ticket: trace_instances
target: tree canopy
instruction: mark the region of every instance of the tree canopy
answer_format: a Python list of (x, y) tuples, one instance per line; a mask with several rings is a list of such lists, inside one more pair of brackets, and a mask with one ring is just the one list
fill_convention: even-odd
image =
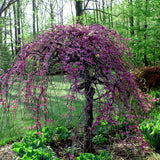
[[(124, 117), (128, 120), (139, 117), (137, 110), (140, 111), (140, 106), (134, 106), (129, 99), (130, 96), (134, 96), (137, 100), (139, 99), (138, 90), (130, 72), (129, 73), (130, 65), (125, 61), (127, 56), (131, 56), (128, 46), (123, 44), (121, 37), (113, 29), (112, 31), (101, 25), (90, 25), (86, 26), (78, 25), (71, 25), (67, 26), (61, 25), (55, 26), (52, 29), (47, 31), (39, 37), (40, 38), (22, 47), (20, 53), (15, 60), (15, 62), (11, 64), (11, 69), (8, 70), (8, 73), (1, 76), (1, 102), (9, 109), (13, 107), (11, 103), (8, 100), (8, 94), (11, 90), (12, 87), (15, 82), (19, 81), (23, 83), (21, 91), (18, 93), (18, 97), (25, 103), (31, 105), (36, 122), (36, 128), (40, 130), (41, 126), (40, 117), (45, 117), (47, 105), (47, 87), (49, 82), (50, 76), (47, 76), (49, 69), (56, 64), (61, 63), (61, 70), (65, 72), (67, 80), (72, 80), (71, 88), (74, 92), (70, 96), (72, 104), (72, 99), (77, 99), (75, 93), (78, 92), (85, 97), (86, 104), (84, 109), (85, 111), (85, 146), (85, 150), (90, 152), (91, 148), (90, 144), (92, 136), (91, 129), (93, 126), (93, 110), (94, 102), (100, 101), (99, 106), (95, 106), (99, 113), (96, 118), (95, 125), (99, 124), (102, 119), (113, 125), (117, 125), (117, 122), (112, 118), (112, 114), (121, 110)], [(41, 107), (45, 112), (41, 116), (40, 112)], [(95, 92), (99, 95), (95, 98)], [(6, 94), (5, 98), (2, 97), (4, 93)], [(125, 38), (125, 43), (128, 43)]]

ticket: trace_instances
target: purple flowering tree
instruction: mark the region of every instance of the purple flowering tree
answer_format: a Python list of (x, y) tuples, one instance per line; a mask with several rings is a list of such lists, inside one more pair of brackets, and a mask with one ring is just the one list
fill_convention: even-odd
[[(118, 123), (114, 120), (112, 115), (122, 112), (122, 116), (126, 116), (126, 119), (130, 119), (137, 118), (136, 111), (132, 105), (130, 104), (129, 97), (133, 96), (137, 99), (139, 99), (136, 86), (129, 71), (130, 66), (125, 60), (126, 57), (130, 56), (129, 47), (123, 43), (121, 37), (114, 30), (112, 31), (101, 25), (85, 26), (80, 25), (72, 26), (74, 25), (64, 26), (63, 25), (57, 26), (55, 25), (52, 29), (41, 35), (38, 40), (37, 40), (24, 46), (21, 50), (15, 61), (11, 65), (11, 69), (9, 69), (7, 74), (1, 76), (1, 89), (0, 95), (2, 104), (9, 109), (11, 109), (13, 104), (7, 101), (8, 91), (15, 82), (24, 82), (22, 88), (18, 95), (21, 99), (22, 102), (26, 102), (29, 104), (33, 104), (32, 107), (36, 123), (36, 128), (41, 129), (40, 114), (40, 109), (44, 110), (44, 116), (46, 121), (47, 88), (48, 82), (51, 77), (47, 75), (51, 68), (59, 62), (61, 65), (61, 70), (65, 72), (68, 80), (72, 80), (72, 87), (73, 93), (70, 97), (74, 98), (76, 97), (74, 93), (78, 92), (85, 96), (85, 105), (84, 112), (85, 110), (84, 141), (84, 152), (91, 152), (92, 148), (92, 133), (95, 125), (99, 124), (101, 120), (105, 120), (109, 123), (116, 125)], [(93, 123), (93, 109), (95, 102), (100, 102), (95, 108), (99, 111), (94, 124)], [(4, 93), (6, 96), (2, 96)]]

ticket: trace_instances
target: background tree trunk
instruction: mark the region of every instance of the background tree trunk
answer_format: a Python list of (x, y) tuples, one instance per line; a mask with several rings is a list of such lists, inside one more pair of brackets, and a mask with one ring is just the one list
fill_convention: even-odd
[(32, 0), (32, 4), (33, 18), (33, 36), (35, 40), (36, 38), (36, 14), (35, 16), (36, 9), (36, 5), (35, 0)]
[[(148, 28), (147, 21), (147, 17), (145, 17), (145, 21), (144, 30), (144, 39), (145, 43), (144, 48), (144, 60), (145, 66), (148, 66), (147, 53), (147, 46), (146, 42), (147, 38), (147, 32), (146, 34), (147, 30), (147, 26)], [(147, 14), (148, 6), (148, 0), (146, 0), (145, 6), (146, 12)]]
[(20, 0), (17, 0), (17, 33), (18, 37), (17, 42), (17, 53), (18, 53), (21, 47), (21, 23), (20, 25), (21, 17), (21, 7)]
[(76, 14), (76, 18), (77, 22), (78, 23), (82, 24), (82, 16), (81, 18), (82, 14), (82, 1), (81, 0), (77, 0), (75, 1), (76, 5), (75, 3)]
[(54, 3), (50, 2), (50, 13), (51, 25), (52, 26), (54, 22), (54, 17), (53, 4)]
[(17, 25), (18, 27), (17, 22), (17, 13), (15, 4), (13, 5), (14, 19), (14, 29), (15, 43), (15, 53), (17, 56), (18, 52), (17, 48), (18, 44), (18, 38)]
[(130, 18), (129, 16), (130, 24), (130, 31), (131, 37), (134, 36), (134, 23), (133, 10), (133, 0), (130, 0)]
[(10, 24), (10, 35), (11, 45), (11, 49), (12, 57), (14, 57), (14, 51), (13, 40), (12, 27), (12, 23), (11, 12), (9, 12)]

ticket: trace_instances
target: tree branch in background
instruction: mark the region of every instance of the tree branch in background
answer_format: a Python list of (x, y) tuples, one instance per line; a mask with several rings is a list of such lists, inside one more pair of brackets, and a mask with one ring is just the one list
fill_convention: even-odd
[(2, 15), (2, 13), (14, 3), (18, 0), (11, 0), (7, 3), (6, 4), (6, 0), (4, 0), (1, 7), (0, 8), (0, 15)]
[[(82, 11), (89, 10), (98, 11), (103, 13), (106, 14), (112, 14), (110, 13), (104, 12), (103, 10), (97, 9), (87, 8)], [(121, 15), (122, 14), (124, 13), (120, 13), (117, 15), (111, 15), (117, 17)]]

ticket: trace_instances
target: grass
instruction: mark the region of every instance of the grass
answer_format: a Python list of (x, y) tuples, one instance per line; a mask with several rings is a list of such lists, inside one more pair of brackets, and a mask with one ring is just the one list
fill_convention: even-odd
[[(48, 109), (47, 119), (51, 119), (55, 121), (55, 123), (50, 123), (49, 125), (54, 128), (54, 127), (61, 126), (75, 126), (81, 122), (79, 121), (84, 121), (80, 118), (82, 118), (83, 110), (84, 100), (82, 96), (78, 95), (79, 100), (81, 101), (73, 101), (72, 105), (76, 108), (75, 109), (68, 117), (60, 117), (69, 113), (69, 101), (65, 98), (61, 98), (67, 95), (68, 94), (70, 83), (68, 82), (64, 82), (65, 78), (57, 75), (53, 79), (51, 83), (49, 84), (48, 89), (48, 97), (49, 101), (47, 104), (47, 111)], [(23, 128), (26, 127), (32, 126), (36, 123), (35, 122), (31, 116), (32, 116), (32, 112), (30, 111), (33, 109), (28, 109), (24, 107), (24, 103), (19, 102), (19, 106), (20, 106), (17, 110), (16, 114), (16, 118), (13, 113), (14, 112), (6, 112), (4, 108), (1, 107), (0, 122), (1, 123), (0, 128), (0, 146), (1, 146), (7, 143), (15, 141), (22, 138), (24, 134), (26, 134), (28, 130)], [(9, 95), (9, 101), (15, 100), (20, 89), (21, 88), (22, 88), (23, 84), (21, 84), (22, 86), (18, 83), (15, 83), (13, 87), (12, 91)], [(23, 94), (22, 92), (21, 96), (21, 98)]]

